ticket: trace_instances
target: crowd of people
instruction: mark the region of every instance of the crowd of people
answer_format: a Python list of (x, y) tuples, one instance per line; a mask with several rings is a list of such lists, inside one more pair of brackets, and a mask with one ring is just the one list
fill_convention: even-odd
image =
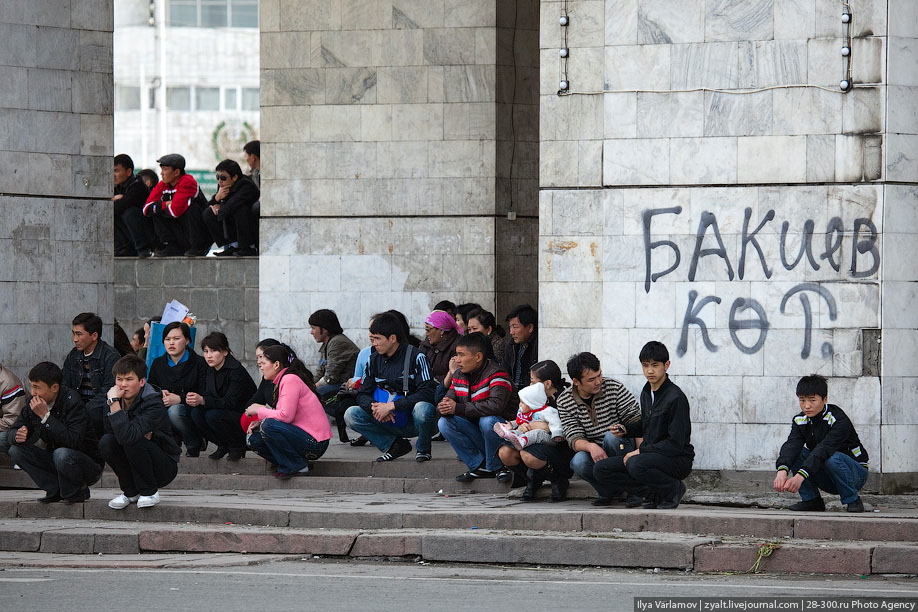
[(114, 233), (114, 256), (164, 257), (169, 256), (203, 256), (209, 253), (214, 244), (223, 250), (213, 253), (217, 256), (250, 256), (258, 254), (258, 221), (260, 214), (260, 141), (246, 143), (243, 149), (251, 174), (244, 174), (238, 162), (228, 159), (222, 161), (215, 167), (218, 190), (209, 201), (193, 176), (187, 173), (185, 158), (179, 154), (168, 154), (158, 159), (161, 181), (153, 170), (145, 169), (135, 172), (134, 163), (130, 156), (123, 154), (116, 155), (113, 163), (114, 193), (113, 197)]
[[(176, 477), (183, 445), (186, 457), (197, 457), (213, 443), (212, 460), (239, 461), (250, 449), (270, 463), (275, 477), (282, 480), (304, 476), (329, 447), (334, 423), (340, 442), (356, 446), (371, 444), (380, 451), (377, 462), (395, 461), (414, 450), (417, 463), (432, 460), (434, 440), (446, 440), (467, 469), (455, 478), (460, 483), (492, 478), (523, 488), (521, 499), (528, 502), (547, 481), (552, 502), (564, 501), (574, 473), (597, 491), (592, 505), (609, 506), (618, 498), (628, 507), (671, 509), (679, 507), (694, 460), (689, 399), (667, 374), (671, 362), (665, 344), (649, 341), (637, 355), (646, 381), (637, 399), (620, 381), (604, 376), (599, 359), (588, 351), (573, 355), (566, 363), (568, 382), (556, 362), (538, 359), (537, 311), (525, 304), (506, 315), (509, 333), (496, 323), (494, 315), (476, 304), (440, 302), (426, 318), (424, 341), (412, 335), (406, 316), (392, 309), (369, 319), (369, 346), (361, 350), (345, 335), (335, 312), (323, 308), (307, 319), (314, 339), (322, 346), (315, 376), (286, 343), (266, 338), (255, 347), (256, 362), (262, 378), (258, 385), (234, 356), (224, 333), (210, 332), (199, 343), (201, 354), (195, 353), (190, 326), (177, 321), (161, 327), (164, 353), (146, 364), (152, 321), (136, 332), (129, 345), (113, 348), (101, 339), (102, 320), (93, 313), (77, 314), (72, 323), (73, 347), (60, 366), (46, 361), (28, 371), (29, 395), (15, 374), (0, 365), (0, 446), (47, 494), (38, 501), (76, 503), (87, 500), (106, 463), (116, 473), (122, 493), (109, 502), (110, 508), (149, 507), (159, 503), (159, 491)], [(796, 389), (801, 412), (794, 417), (791, 432), (776, 461), (775, 491), (799, 493), (801, 500), (791, 510), (824, 511), (820, 490), (839, 495), (849, 512), (864, 512), (859, 492), (866, 482), (868, 457), (850, 420), (838, 406), (829, 403), (826, 379), (813, 375), (802, 377)]]

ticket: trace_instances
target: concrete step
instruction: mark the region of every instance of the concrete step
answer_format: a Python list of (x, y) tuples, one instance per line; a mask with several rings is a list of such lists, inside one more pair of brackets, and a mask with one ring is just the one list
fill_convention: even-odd
[[(510, 563), (692, 570), (696, 572), (750, 572), (764, 542), (751, 538), (726, 538), (655, 532), (632, 533), (587, 531), (573, 535), (568, 532), (425, 528), (400, 529), (320, 528), (285, 528), (232, 525), (177, 525), (161, 522), (9, 519), (0, 521), (0, 551), (13, 552), (47, 553), (97, 556), (178, 553), (243, 553), (249, 555), (315, 555), (337, 557), (408, 557), (441, 562)], [(918, 566), (918, 545), (880, 542), (844, 542), (801, 539), (778, 544), (771, 554), (760, 561), (760, 573), (886, 574), (912, 574)]]

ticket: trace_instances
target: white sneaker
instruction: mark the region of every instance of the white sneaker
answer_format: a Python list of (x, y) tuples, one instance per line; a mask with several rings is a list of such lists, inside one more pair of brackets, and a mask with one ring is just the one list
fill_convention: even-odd
[(160, 498), (157, 492), (150, 496), (141, 495), (137, 501), (137, 508), (144, 508), (151, 507), (156, 505), (160, 502)]
[(130, 505), (132, 503), (138, 501), (138, 496), (128, 497), (122, 493), (118, 496), (109, 501), (108, 505), (110, 508), (118, 510), (123, 509)]

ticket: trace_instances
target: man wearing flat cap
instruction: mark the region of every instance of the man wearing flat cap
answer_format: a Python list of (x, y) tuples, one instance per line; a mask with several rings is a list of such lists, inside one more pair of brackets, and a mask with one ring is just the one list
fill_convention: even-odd
[(143, 209), (143, 214), (152, 218), (155, 232), (160, 245), (155, 254), (159, 256), (206, 256), (212, 242), (202, 218), (203, 206), (202, 202), (206, 202), (194, 178), (185, 172), (185, 158), (178, 154), (167, 154), (156, 161), (161, 167), (162, 180), (151, 190)]

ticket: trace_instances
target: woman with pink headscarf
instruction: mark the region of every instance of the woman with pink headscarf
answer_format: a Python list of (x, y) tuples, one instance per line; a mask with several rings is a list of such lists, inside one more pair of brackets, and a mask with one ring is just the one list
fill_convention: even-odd
[(426, 356), (433, 376), (439, 383), (443, 383), (444, 378), (450, 370), (450, 360), (456, 353), (456, 346), (462, 333), (454, 318), (444, 311), (434, 310), (427, 318), (425, 322), (426, 337), (419, 347), (421, 352)]

